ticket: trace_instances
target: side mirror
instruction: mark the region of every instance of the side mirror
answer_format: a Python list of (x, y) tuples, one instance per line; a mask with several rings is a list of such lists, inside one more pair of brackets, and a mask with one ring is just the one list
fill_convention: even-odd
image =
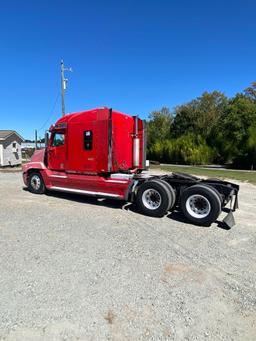
[(45, 148), (47, 148), (49, 143), (49, 134), (47, 130), (45, 133)]

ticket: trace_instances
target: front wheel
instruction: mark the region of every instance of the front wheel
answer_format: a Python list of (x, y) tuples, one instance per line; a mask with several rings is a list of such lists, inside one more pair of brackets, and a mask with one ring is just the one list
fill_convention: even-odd
[(182, 194), (180, 199), (180, 203), (181, 209), (188, 220), (198, 225), (209, 225), (215, 221), (218, 217), (221, 211), (221, 198), (218, 192), (212, 187), (205, 185), (201, 184), (192, 186), (184, 190)]
[(152, 180), (143, 183), (138, 189), (136, 196), (136, 202), (139, 209), (143, 214), (155, 217), (162, 217), (166, 213), (170, 206), (172, 199), (171, 195), (168, 190), (167, 186), (162, 182), (156, 180)]
[(36, 172), (34, 172), (29, 175), (28, 186), (29, 191), (35, 194), (43, 194), (45, 191), (45, 187), (43, 179), (40, 173)]

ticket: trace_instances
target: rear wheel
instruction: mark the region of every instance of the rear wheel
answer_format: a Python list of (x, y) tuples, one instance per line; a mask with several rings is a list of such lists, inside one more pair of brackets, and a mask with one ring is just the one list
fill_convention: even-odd
[(221, 198), (219, 194), (215, 189), (209, 186), (201, 185), (194, 185), (184, 190), (181, 196), (180, 205), (183, 212), (187, 219), (192, 222), (199, 225), (209, 225), (217, 219), (221, 211)]
[(166, 181), (161, 179), (162, 180), (156, 180), (159, 182), (163, 183), (167, 188), (170, 195), (170, 201), (168, 209), (167, 209), (168, 211), (172, 209), (176, 201), (176, 194), (172, 186)]
[(159, 217), (163, 216), (169, 208), (172, 200), (171, 196), (166, 185), (160, 181), (155, 180), (151, 180), (144, 183), (139, 187), (137, 193), (136, 198), (136, 202), (138, 207), (142, 213), (150, 216)]
[(35, 194), (43, 194), (45, 191), (45, 187), (43, 179), (40, 173), (36, 172), (32, 172), (31, 174), (30, 172), (28, 183), (28, 187), (29, 191)]

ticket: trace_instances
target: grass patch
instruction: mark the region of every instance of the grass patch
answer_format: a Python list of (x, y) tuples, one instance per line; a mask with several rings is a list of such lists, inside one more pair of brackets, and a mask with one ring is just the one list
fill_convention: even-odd
[(174, 165), (170, 166), (161, 165), (157, 166), (152, 166), (151, 164), (150, 168), (153, 169), (161, 169), (162, 171), (171, 172), (176, 172), (189, 173), (198, 176), (215, 177), (219, 178), (232, 179), (240, 181), (244, 181), (249, 182), (255, 185), (256, 185), (256, 171), (250, 171), (230, 170), (210, 169), (206, 169), (202, 167), (184, 166), (178, 166)]

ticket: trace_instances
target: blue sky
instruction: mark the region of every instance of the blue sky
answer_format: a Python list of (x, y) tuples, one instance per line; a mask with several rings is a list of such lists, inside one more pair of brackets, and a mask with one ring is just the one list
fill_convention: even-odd
[(10, 0), (0, 3), (0, 62), (1, 71), (0, 94), (0, 129), (15, 129), (26, 138), (32, 138), (34, 129), (40, 129), (39, 135), (43, 136), (45, 129), (61, 115), (60, 97), (53, 111), (55, 99), (60, 90), (59, 64), (62, 57), (67, 66), (72, 66), (74, 72), (67, 75), (69, 79), (68, 89), (66, 93), (66, 112), (79, 111), (105, 105), (130, 114), (138, 114), (143, 117), (147, 117), (148, 113), (163, 106), (173, 107), (200, 95), (205, 90), (210, 91), (217, 89), (230, 96), (240, 91), (256, 80), (256, 2), (248, 0), (240, 1), (219, 0), (211, 1), (134, 0), (54, 1), (14, 1)]

